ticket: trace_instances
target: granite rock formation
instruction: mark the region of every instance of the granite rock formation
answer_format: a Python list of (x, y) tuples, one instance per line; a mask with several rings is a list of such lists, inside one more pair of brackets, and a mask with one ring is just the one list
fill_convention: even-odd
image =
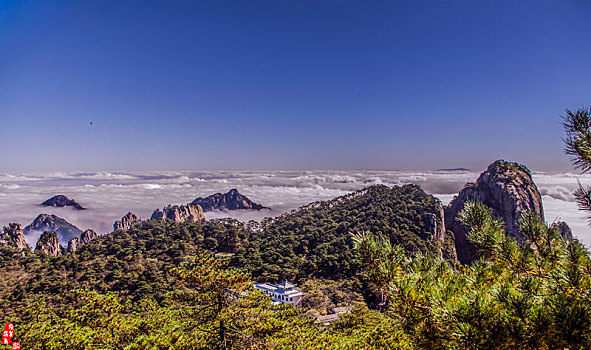
[(76, 210), (85, 210), (87, 209), (83, 207), (74, 200), (70, 199), (63, 195), (57, 195), (53, 197), (52, 197), (40, 204), (43, 206), (64, 207), (68, 206), (71, 207)]
[(424, 221), (425, 225), (423, 229), (423, 234), (430, 234), (434, 239), (442, 241), (444, 240), (446, 231), (444, 221), (444, 211), (442, 206), (440, 206), (436, 213), (429, 213), (425, 214)]
[(468, 183), (464, 187), (445, 209), (445, 225), (447, 230), (454, 231), (456, 250), (460, 262), (469, 263), (476, 258), (476, 249), (465, 237), (470, 230), (457, 220), (457, 214), (464, 208), (464, 204), (468, 201), (478, 201), (492, 208), (494, 218), (499, 218), (504, 221), (508, 233), (519, 241), (523, 239), (518, 227), (517, 221), (523, 212), (532, 212), (536, 214), (544, 221), (544, 216), (541, 196), (532, 179), (530, 170), (523, 165), (502, 160), (497, 160), (489, 166), (487, 170), (481, 174), (475, 183)]
[(78, 237), (75, 237), (69, 241), (66, 250), (67, 253), (69, 253), (73, 252), (77, 250), (81, 247), (80, 240)]
[(2, 233), (0, 233), (0, 244), (6, 245), (13, 248), (20, 250), (26, 249), (24, 250), (33, 251), (29, 245), (26, 241), (22, 230), (20, 224), (14, 223), (9, 223), (9, 225), (4, 227)]
[(35, 248), (35, 252), (39, 251), (51, 256), (58, 256), (62, 255), (64, 251), (63, 247), (59, 244), (58, 235), (54, 232), (44, 232), (40, 237), (37, 243)]
[(192, 223), (197, 222), (204, 222), (205, 218), (202, 207), (200, 205), (192, 203), (188, 203), (187, 205), (180, 205), (182, 206), (175, 205), (173, 206), (169, 205), (162, 210), (158, 209), (153, 212), (151, 216), (151, 220), (164, 220), (169, 219), (176, 222), (188, 222)]
[(92, 240), (99, 237), (99, 235), (94, 231), (90, 229), (86, 230), (81, 234), (81, 236), (80, 241), (82, 245), (84, 245), (88, 243)]
[(73, 252), (77, 250), (94, 239), (98, 237), (98, 235), (95, 231), (88, 229), (82, 233), (80, 238), (76, 237), (75, 237), (68, 242), (68, 246), (66, 250), (67, 254)]
[(55, 215), (41, 214), (34, 219), (34, 220), (31, 224), (25, 227), (23, 231), (25, 236), (29, 235), (34, 231), (42, 231), (40, 232), (50, 231), (55, 232), (60, 242), (69, 242), (73, 237), (78, 237), (82, 234), (82, 230), (68, 222), (66, 220)]
[(114, 231), (121, 230), (127, 231), (128, 230), (133, 226), (138, 223), (140, 223), (140, 221), (136, 215), (130, 212), (129, 212), (119, 220), (114, 222), (113, 227)]
[(205, 212), (215, 210), (226, 210), (249, 209), (253, 210), (270, 209), (259, 204), (253, 202), (248, 198), (241, 194), (236, 189), (232, 189), (225, 194), (217, 193), (204, 198), (200, 197), (195, 199), (192, 203), (200, 205)]

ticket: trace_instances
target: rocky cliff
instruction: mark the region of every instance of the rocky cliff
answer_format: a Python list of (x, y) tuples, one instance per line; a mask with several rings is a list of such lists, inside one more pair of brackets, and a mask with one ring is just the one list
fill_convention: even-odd
[(200, 205), (205, 212), (215, 210), (226, 210), (249, 209), (255, 210), (270, 209), (254, 202), (245, 196), (241, 194), (235, 189), (231, 189), (230, 191), (224, 194), (220, 193), (217, 193), (204, 198), (196, 198), (192, 203)]
[(140, 221), (136, 215), (130, 212), (129, 211), (126, 215), (121, 218), (121, 220), (117, 221), (114, 222), (113, 227), (114, 231), (121, 230), (127, 231), (128, 230), (134, 225), (140, 222)]
[(25, 236), (29, 235), (34, 231), (42, 231), (40, 232), (50, 231), (55, 232), (60, 242), (69, 242), (73, 237), (78, 237), (82, 234), (82, 230), (68, 222), (66, 220), (55, 215), (43, 214), (39, 214), (30, 225), (26, 226), (23, 231)]
[(83, 210), (87, 209), (83, 207), (74, 200), (67, 197), (63, 195), (57, 195), (48, 199), (42, 203), (40, 204), (43, 206), (64, 207), (68, 206), (71, 207), (76, 210)]
[(28, 243), (26, 241), (22, 230), (21, 229), (20, 224), (14, 223), (9, 223), (9, 226), (3, 228), (3, 232), (0, 235), (0, 244), (6, 245), (10, 247), (22, 250), (24, 249), (30, 251), (32, 250)]
[(90, 230), (87, 230), (82, 233), (80, 238), (76, 237), (75, 237), (68, 242), (68, 246), (66, 250), (67, 254), (73, 252), (77, 250), (94, 239), (98, 237), (98, 235), (95, 231), (88, 229)]
[(180, 205), (182, 206), (175, 205), (173, 206), (169, 205), (161, 210), (159, 209), (155, 210), (151, 216), (151, 220), (164, 220), (168, 219), (172, 220), (176, 222), (204, 222), (205, 218), (203, 210), (201, 206), (197, 204), (191, 203), (186, 204), (188, 205)]
[(37, 243), (35, 248), (35, 252), (39, 251), (51, 256), (58, 256), (62, 255), (64, 251), (63, 247), (59, 244), (58, 235), (54, 232), (44, 232), (40, 237)]
[(455, 244), (459, 261), (463, 263), (469, 263), (476, 258), (476, 248), (465, 238), (469, 230), (456, 220), (458, 212), (462, 210), (466, 201), (479, 201), (493, 209), (493, 218), (501, 218), (505, 223), (507, 232), (518, 240), (523, 238), (518, 228), (517, 221), (522, 212), (528, 211), (537, 214), (543, 221), (544, 217), (541, 195), (532, 179), (531, 174), (528, 168), (517, 163), (513, 163), (502, 160), (498, 160), (491, 164), (486, 171), (482, 173), (475, 183), (468, 183), (464, 187), (445, 209), (445, 225), (447, 230), (451, 230), (455, 235)]
[(446, 231), (444, 221), (444, 211), (442, 206), (436, 209), (436, 213), (426, 213), (424, 217), (424, 222), (423, 235), (431, 235), (431, 237), (437, 240), (444, 241)]

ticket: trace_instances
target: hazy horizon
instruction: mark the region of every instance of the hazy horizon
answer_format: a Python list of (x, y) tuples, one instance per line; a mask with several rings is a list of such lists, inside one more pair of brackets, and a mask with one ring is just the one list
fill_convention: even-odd
[[(14, 221), (26, 227), (40, 213), (59, 215), (82, 229), (91, 228), (100, 233), (112, 232), (112, 223), (130, 211), (144, 219), (148, 219), (153, 210), (172, 204), (185, 204), (198, 197), (203, 197), (235, 188), (255, 202), (271, 208), (270, 210), (252, 211), (206, 212), (206, 218), (232, 217), (244, 221), (274, 217), (316, 201), (332, 199), (371, 185), (381, 184), (389, 186), (409, 184), (417, 184), (427, 192), (440, 199), (443, 205), (447, 205), (466, 183), (475, 181), (482, 171), (425, 171), (335, 170), (331, 171), (318, 170), (314, 171), (216, 171), (186, 172), (180, 171), (158, 172), (127, 172), (115, 173), (103, 172), (38, 174), (34, 175), (0, 174), (0, 227)], [(551, 173), (533, 172), (533, 178), (541, 194), (547, 223), (564, 220), (571, 226), (574, 235), (587, 245), (591, 247), (591, 232), (585, 212), (579, 211), (572, 191), (577, 188), (577, 179), (584, 184), (591, 184), (591, 175), (582, 175), (571, 172), (565, 173)], [(69, 208), (40, 207), (41, 202), (57, 194), (64, 194), (89, 209), (82, 211), (76, 211)]]

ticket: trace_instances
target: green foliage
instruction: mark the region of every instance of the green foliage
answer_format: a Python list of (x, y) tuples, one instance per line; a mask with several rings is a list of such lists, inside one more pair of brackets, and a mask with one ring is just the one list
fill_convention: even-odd
[(357, 278), (353, 278), (339, 281), (314, 279), (307, 280), (297, 287), (305, 293), (302, 299), (302, 307), (311, 309), (306, 314), (317, 316), (329, 314), (334, 307), (349, 306), (358, 303), (363, 302), (363, 298), (359, 291), (362, 290), (362, 285)]
[(219, 242), (217, 249), (227, 251), (232, 251), (242, 246), (249, 236), (250, 231), (244, 224), (234, 220), (213, 220), (206, 223), (180, 223), (152, 220), (133, 227), (128, 231), (117, 231), (94, 240), (77, 251), (60, 257), (50, 257), (44, 254), (30, 254), (22, 256), (9, 248), (3, 247), (8, 252), (2, 255), (0, 261), (4, 266), (2, 271), (7, 283), (0, 284), (0, 300), (11, 308), (0, 309), (0, 316), (9, 316), (14, 308), (33, 301), (43, 294), (50, 305), (62, 304), (71, 305), (69, 291), (77, 289), (94, 290), (101, 293), (114, 292), (122, 299), (136, 301), (149, 297), (161, 303), (167, 293), (182, 287), (171, 273), (172, 269), (192, 259), (204, 245), (204, 241), (210, 238)]
[(503, 348), (538, 349), (563, 348), (591, 348), (591, 262), (589, 254), (578, 241), (562, 239), (556, 227), (548, 227), (534, 215), (526, 213), (519, 218), (519, 226), (526, 239), (519, 244), (505, 232), (502, 222), (492, 219), (490, 210), (478, 203), (467, 203), (460, 217), (463, 222), (473, 226), (469, 238), (481, 251), (481, 259), (471, 266), (455, 267), (446, 261), (422, 254), (407, 258), (403, 257), (398, 247), (384, 244), (383, 238), (361, 234), (356, 240), (357, 251), (363, 260), (365, 277), (371, 280), (378, 270), (390, 270), (380, 274), (379, 283), (372, 283), (373, 287), (385, 290), (389, 297), (387, 314), (400, 324), (405, 333), (415, 341), (414, 345), (420, 348), (498, 349)]
[(33, 302), (15, 322), (20, 342), (29, 348), (42, 349), (263, 349), (291, 349), (295, 348), (316, 349), (334, 348), (339, 349), (364, 349), (401, 344), (398, 348), (408, 348), (409, 342), (400, 331), (396, 331), (397, 324), (391, 319), (360, 304), (331, 329), (324, 329), (314, 324), (314, 319), (302, 316), (303, 310), (288, 306), (274, 306), (266, 296), (255, 290), (244, 272), (228, 267), (225, 262), (215, 259), (211, 253), (200, 251), (194, 261), (173, 269), (170, 273), (185, 287), (168, 294), (161, 304), (149, 297), (135, 302), (121, 302), (113, 292), (104, 294), (86, 290), (74, 290), (73, 308), (63, 315), (58, 305), (50, 306), (43, 297)]
[[(563, 140), (566, 146), (565, 151), (567, 155), (571, 156), (572, 163), (576, 168), (581, 170), (585, 173), (591, 170), (591, 107), (587, 109), (582, 108), (575, 111), (566, 110), (566, 114), (563, 118), (563, 126), (567, 135)], [(591, 187), (585, 187), (579, 183), (579, 188), (574, 194), (580, 209), (588, 213), (588, 217), (591, 223)]]
[[(421, 252), (438, 256), (443, 255), (441, 242), (430, 232), (426, 232), (425, 218), (427, 213), (437, 214), (441, 207), (438, 199), (425, 193), (420, 187), (412, 185), (390, 188), (380, 185), (371, 187), (330, 201), (313, 203), (296, 211), (265, 222), (261, 230), (251, 235), (248, 244), (233, 257), (232, 265), (247, 267), (257, 279), (268, 281), (293, 280), (305, 280), (311, 278), (343, 279), (353, 277), (359, 270), (360, 264), (353, 251), (353, 232), (369, 232), (387, 237), (392, 243), (402, 246), (408, 253)], [(452, 257), (456, 254), (447, 252), (446, 256)], [(446, 237), (446, 244), (452, 238)]]

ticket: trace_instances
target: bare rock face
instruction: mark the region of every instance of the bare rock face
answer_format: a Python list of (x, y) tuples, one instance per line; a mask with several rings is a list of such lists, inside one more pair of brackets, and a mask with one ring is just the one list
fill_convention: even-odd
[(241, 194), (235, 189), (231, 189), (230, 191), (224, 194), (220, 193), (216, 193), (204, 198), (200, 197), (195, 199), (192, 203), (200, 205), (205, 212), (215, 210), (229, 210), (248, 209), (253, 210), (270, 209), (254, 202), (245, 196)]
[(69, 253), (73, 252), (77, 250), (81, 247), (80, 240), (78, 237), (75, 237), (68, 242), (68, 246), (66, 250), (67, 253)]
[(176, 222), (205, 222), (205, 217), (203, 211), (200, 205), (192, 203), (188, 203), (187, 205), (183, 205), (179, 206), (175, 205), (173, 206), (169, 205), (161, 210), (159, 209), (155, 210), (151, 216), (151, 220), (164, 220), (169, 219)]
[(9, 223), (9, 226), (3, 228), (3, 233), (0, 234), (0, 244), (4, 244), (11, 247), (21, 250), (26, 249), (24, 250), (33, 251), (29, 245), (26, 241), (22, 230), (20, 224), (14, 223)]
[(60, 245), (56, 232), (44, 232), (40, 237), (37, 243), (35, 248), (35, 252), (39, 251), (51, 256), (59, 256), (63, 254), (64, 248)]
[(541, 196), (532, 179), (530, 170), (521, 164), (508, 162), (503, 160), (497, 160), (489, 166), (487, 170), (481, 174), (475, 183), (468, 183), (464, 187), (445, 209), (445, 226), (455, 234), (455, 242), (458, 260), (463, 263), (469, 263), (476, 258), (476, 248), (465, 238), (469, 230), (463, 224), (456, 220), (458, 213), (464, 208), (464, 204), (468, 201), (478, 201), (492, 208), (494, 218), (501, 218), (505, 223), (507, 232), (519, 241), (524, 238), (518, 228), (517, 221), (522, 213), (527, 211), (535, 213), (544, 221), (544, 216)]
[(73, 252), (77, 250), (94, 239), (98, 237), (98, 235), (95, 231), (88, 229), (82, 233), (80, 238), (76, 237), (75, 237), (68, 242), (68, 246), (66, 250), (67, 254)]
[(94, 231), (89, 229), (88, 229), (81, 234), (80, 242), (83, 246), (84, 245), (88, 243), (92, 240), (100, 236)]
[(433, 238), (442, 241), (444, 240), (446, 231), (444, 223), (444, 212), (443, 207), (440, 206), (436, 213), (429, 213), (425, 214), (424, 221), (425, 225), (423, 229), (423, 234), (431, 234)]
[(138, 223), (140, 223), (140, 221), (136, 215), (130, 212), (129, 211), (126, 215), (121, 218), (121, 220), (117, 221), (114, 222), (113, 227), (114, 231), (121, 230), (127, 231), (128, 230), (134, 225)]

